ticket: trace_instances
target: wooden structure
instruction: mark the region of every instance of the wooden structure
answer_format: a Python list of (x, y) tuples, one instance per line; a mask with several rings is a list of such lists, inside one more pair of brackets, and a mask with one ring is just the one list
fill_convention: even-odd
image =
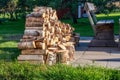
[(103, 20), (97, 21), (95, 14), (94, 15), (95, 8), (94, 4), (90, 3), (86, 2), (88, 3), (85, 3), (85, 9), (88, 16), (90, 22), (95, 35), (94, 39), (91, 41), (90, 46), (97, 47), (97, 46), (100, 47), (108, 47), (117, 46), (117, 45), (114, 40), (114, 20)]
[(19, 61), (22, 62), (27, 61), (35, 63), (40, 63), (47, 64), (51, 65), (56, 63), (59, 62), (67, 64), (70, 63), (68, 62), (74, 59), (74, 53), (75, 49), (74, 46), (75, 42), (77, 45), (77, 37), (74, 37), (75, 36), (77, 36), (75, 33), (74, 36), (73, 36), (73, 32), (74, 28), (73, 28), (68, 24), (63, 23), (59, 21), (57, 15), (56, 16), (56, 11), (49, 7), (36, 7), (33, 11), (32, 13), (27, 15), (26, 20), (25, 29), (23, 37), (20, 41), (18, 45), (18, 48), (21, 49), (21, 54), (18, 58)]

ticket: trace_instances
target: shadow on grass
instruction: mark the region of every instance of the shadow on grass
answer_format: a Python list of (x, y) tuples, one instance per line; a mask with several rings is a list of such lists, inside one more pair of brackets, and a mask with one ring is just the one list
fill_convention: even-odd
[(20, 53), (20, 51), (17, 47), (18, 43), (22, 36), (21, 34), (12, 34), (14, 35), (8, 34), (0, 34), (1, 38), (0, 43), (0, 60), (11, 61), (13, 61), (17, 59), (17, 57)]
[(8, 41), (6, 40), (11, 41), (18, 41), (22, 38), (23, 34), (0, 34), (0, 38), (1, 42), (2, 40), (6, 41), (4, 40)]
[(18, 55), (20, 54), (20, 50), (17, 48), (0, 48), (0, 60), (11, 61), (12, 61), (16, 60)]

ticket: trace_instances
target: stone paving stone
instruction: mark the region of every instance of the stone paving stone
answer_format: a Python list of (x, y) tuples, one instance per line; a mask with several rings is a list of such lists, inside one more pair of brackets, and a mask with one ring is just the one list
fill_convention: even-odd
[(88, 48), (89, 47), (77, 47), (74, 55), (75, 57), (75, 59), (77, 59), (81, 57)]
[(105, 67), (106, 69), (108, 62), (109, 61), (96, 61), (95, 60), (94, 65), (100, 67)]
[(120, 61), (116, 62), (117, 61), (109, 61), (107, 67), (108, 68), (120, 69)]
[(108, 58), (109, 59), (114, 58), (112, 56), (108, 55), (85, 55), (81, 57), (81, 59), (94, 60), (95, 62), (95, 60), (99, 61), (106, 60), (106, 62)]
[[(89, 60), (93, 62), (95, 66), (101, 65), (100, 66), (104, 66), (105, 67), (105, 66), (109, 66), (108, 68), (110, 68), (110, 67), (117, 67), (117, 64), (119, 64), (118, 66), (120, 66), (120, 56), (104, 56), (105, 55), (95, 56), (95, 55), (94, 56), (91, 56), (91, 55), (82, 56), (82, 59)], [(111, 64), (110, 63), (108, 64), (108, 61), (111, 62)], [(109, 65), (110, 65), (110, 66)]]
[(77, 59), (81, 57), (84, 53), (84, 51), (76, 51), (74, 55), (75, 57), (75, 59)]
[(119, 56), (120, 58), (120, 51), (112, 51), (111, 54), (111, 56)]
[(90, 56), (95, 55), (108, 55), (112, 54), (107, 52), (101, 51), (85, 51), (84, 55), (92, 55)]
[(93, 62), (89, 60), (81, 59), (76, 60), (74, 63), (73, 61), (73, 66), (74, 64), (77, 65), (84, 66), (89, 65), (93, 65)]
[(120, 56), (120, 50), (117, 48), (111, 48), (111, 53), (112, 57), (113, 55)]
[(89, 46), (88, 51), (99, 51), (97, 52), (102, 51), (110, 53), (111, 49), (112, 48), (106, 47), (90, 47)]
[(77, 66), (82, 65), (80, 66), (92, 65), (105, 67), (110, 68), (116, 68), (120, 67), (120, 49), (116, 47), (88, 47), (89, 43), (92, 38), (93, 37), (81, 37), (80, 40), (81, 38), (80, 43), (80, 47), (77, 47), (76, 50), (75, 55), (75, 59), (72, 63), (73, 66)]

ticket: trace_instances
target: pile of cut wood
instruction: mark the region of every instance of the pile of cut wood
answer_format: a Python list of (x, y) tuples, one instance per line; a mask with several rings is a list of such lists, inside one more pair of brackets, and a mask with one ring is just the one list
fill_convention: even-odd
[(26, 25), (23, 37), (20, 41), (18, 45), (18, 48), (21, 49), (21, 54), (18, 58), (18, 59), (20, 62), (25, 61), (29, 61), (35, 63), (40, 63), (47, 64), (51, 65), (56, 63), (58, 62), (68, 64), (69, 62), (70, 61), (74, 59), (74, 53), (75, 51), (74, 44), (78, 44), (79, 40), (79, 36), (74, 33), (73, 32), (74, 28), (73, 28), (68, 24), (63, 23), (58, 20), (56, 13), (56, 11), (49, 7), (36, 7), (31, 14), (28, 14), (26, 18)]

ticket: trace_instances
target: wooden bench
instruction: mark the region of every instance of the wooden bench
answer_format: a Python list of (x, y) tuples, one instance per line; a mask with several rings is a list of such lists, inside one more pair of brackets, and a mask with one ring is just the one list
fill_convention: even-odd
[(91, 25), (95, 35), (94, 39), (91, 41), (90, 46), (95, 46), (95, 47), (97, 46), (100, 47), (98, 46), (102, 47), (106, 47), (117, 46), (114, 40), (114, 20), (102, 20), (98, 21), (94, 13), (94, 12), (96, 9), (94, 5), (94, 4), (86, 2), (85, 5), (85, 9), (89, 19)]

